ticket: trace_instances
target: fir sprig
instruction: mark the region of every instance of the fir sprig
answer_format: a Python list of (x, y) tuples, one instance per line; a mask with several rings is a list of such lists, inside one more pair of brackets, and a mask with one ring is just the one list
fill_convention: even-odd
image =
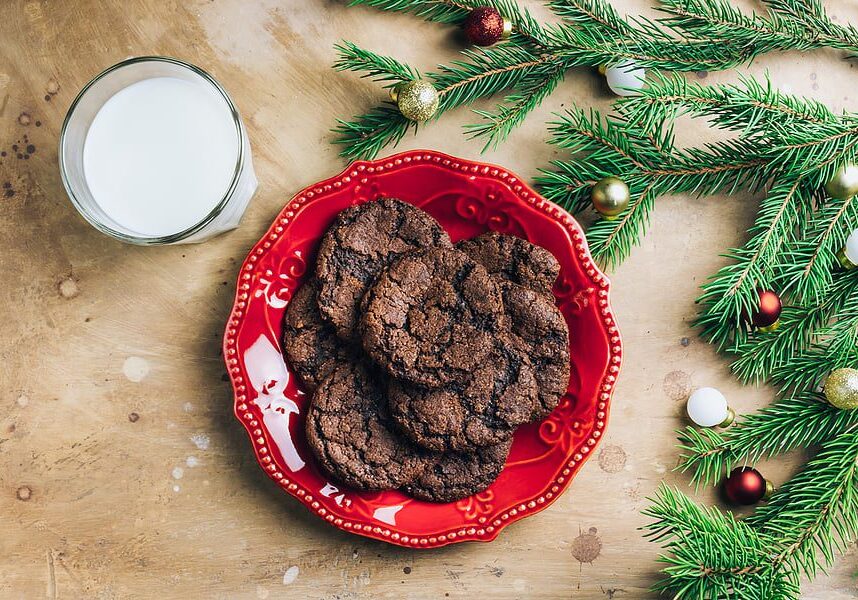
[(750, 238), (743, 247), (731, 249), (725, 256), (732, 262), (723, 267), (707, 282), (702, 286), (703, 293), (699, 300), (702, 308), (696, 322), (703, 330), (703, 334), (721, 349), (732, 343), (745, 341), (749, 330), (744, 324), (749, 316), (756, 312), (756, 297), (759, 289), (767, 289), (773, 277), (773, 270), (785, 245), (794, 238), (795, 227), (799, 218), (809, 203), (814, 191), (805, 179), (785, 177), (774, 183), (761, 204), (757, 219), (749, 230)]
[(776, 331), (752, 336), (735, 348), (736, 358), (732, 366), (733, 372), (745, 383), (760, 383), (769, 379), (774, 372), (789, 364), (800, 354), (821, 341), (821, 334), (825, 326), (844, 310), (853, 313), (858, 309), (858, 281), (850, 272), (838, 271), (833, 274), (831, 283), (818, 303), (810, 303), (805, 306), (789, 306), (784, 309), (780, 319), (781, 325)]
[(736, 425), (722, 432), (712, 429), (699, 429), (688, 427), (681, 431), (679, 437), (682, 454), (679, 470), (691, 473), (692, 482), (697, 485), (714, 484), (735, 467), (754, 463), (761, 459), (773, 457), (800, 448), (816, 446), (837, 435), (858, 428), (858, 413), (834, 409), (818, 392), (806, 391), (788, 395), (758, 412), (738, 419)]
[(333, 66), (336, 71), (349, 71), (362, 72), (362, 77), (370, 78), (376, 81), (388, 83), (385, 87), (391, 87), (400, 81), (416, 79), (420, 77), (419, 71), (391, 57), (381, 55), (367, 51), (350, 42), (345, 42), (335, 46), (339, 57)]
[[(514, 34), (510, 40), (491, 49), (463, 50), (461, 59), (427, 76), (438, 86), (442, 101), (442, 112), (507, 90), (507, 94), (494, 110), (477, 112), (485, 121), (466, 127), (469, 136), (483, 139), (484, 149), (498, 145), (537, 106), (550, 95), (567, 70), (579, 66), (611, 66), (632, 61), (641, 66), (669, 72), (725, 69), (747, 62), (764, 53), (788, 49), (810, 50), (827, 46), (858, 54), (858, 30), (831, 21), (817, 0), (768, 0), (766, 14), (747, 15), (735, 9), (727, 0), (662, 0), (657, 6), (665, 16), (654, 20), (642, 17), (622, 18), (606, 0), (551, 0), (548, 6), (561, 21), (543, 26), (512, 0), (352, 0), (352, 5), (366, 5), (388, 11), (409, 12), (423, 18), (448, 25), (461, 23), (474, 8), (489, 4), (512, 22)], [(341, 155), (352, 158), (371, 158), (385, 146), (397, 143), (401, 137), (388, 135), (391, 128), (404, 135), (408, 129), (402, 122), (386, 127), (364, 114), (335, 128), (343, 148)], [(368, 73), (379, 67), (371, 51), (343, 44), (351, 54), (363, 53)], [(747, 115), (749, 121), (766, 110), (759, 106)], [(361, 71), (360, 61), (353, 60), (347, 68)], [(387, 73), (382, 80), (389, 85), (396, 83)], [(400, 81), (414, 76), (400, 72)], [(817, 105), (808, 107), (812, 112), (824, 108)], [(765, 97), (752, 89), (751, 97)], [(796, 118), (804, 107), (798, 107)]]
[(813, 578), (820, 568), (819, 556), (822, 568), (833, 563), (835, 552), (844, 552), (847, 546), (854, 541), (858, 532), (858, 434), (853, 430), (832, 438), (824, 444), (816, 457), (805, 466), (803, 470), (783, 486), (768, 503), (760, 507), (746, 522), (773, 540), (774, 566), (786, 565)]
[(662, 486), (644, 514), (655, 520), (645, 527), (649, 537), (662, 544), (669, 553), (660, 557), (666, 577), (656, 588), (672, 594), (674, 598), (741, 599), (745, 600), (798, 598), (800, 573), (814, 578), (820, 567), (832, 564), (835, 552), (843, 552), (858, 534), (858, 433), (851, 430), (825, 441), (819, 454), (750, 517), (741, 522), (714, 509), (702, 509), (678, 491)]
[(656, 590), (676, 599), (720, 600), (730, 598), (769, 600), (795, 598), (799, 592), (798, 581), (794, 572), (776, 567), (772, 560), (772, 539), (729, 514), (724, 514), (713, 508), (706, 509), (692, 502), (677, 490), (662, 485), (654, 498), (650, 498), (651, 505), (643, 513), (654, 521), (644, 527), (647, 537), (663, 546), (667, 552), (659, 557), (665, 578), (656, 585)]

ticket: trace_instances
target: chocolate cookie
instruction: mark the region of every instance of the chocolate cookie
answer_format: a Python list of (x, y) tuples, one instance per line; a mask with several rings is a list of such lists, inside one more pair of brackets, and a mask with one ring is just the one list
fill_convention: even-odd
[(495, 232), (488, 232), (475, 238), (459, 241), (456, 246), (486, 268), (490, 273), (543, 294), (551, 294), (552, 288), (560, 270), (559, 263), (549, 251), (516, 236), (499, 234)]
[(434, 502), (451, 502), (483, 491), (493, 483), (502, 470), (508, 456), (512, 440), (497, 445), (481, 448), (468, 454), (448, 453), (434, 459), (417, 479), (406, 487), (406, 492), (418, 499)]
[(355, 360), (355, 355), (342, 341), (338, 339), (332, 326), (323, 321), (318, 308), (317, 299), (319, 286), (317, 280), (313, 279), (305, 283), (293, 296), (287, 307), (284, 320), (283, 347), (290, 365), (300, 377), (308, 391), (312, 391), (340, 364)]
[(556, 407), (559, 400), (567, 390), (570, 376), (569, 331), (564, 317), (553, 301), (553, 296), (545, 296), (532, 290), (510, 283), (501, 283), (504, 308), (509, 326), (517, 344), (530, 359), (533, 365), (539, 392), (539, 402), (534, 407), (530, 421), (544, 418)]
[(384, 384), (365, 366), (359, 363), (339, 365), (321, 384), (312, 399), (306, 421), (306, 433), (309, 447), (324, 469), (339, 481), (359, 490), (377, 490), (397, 488), (415, 479), (425, 467), (425, 458), (420, 451), (405, 439), (393, 433), (388, 416)]
[(449, 383), (465, 384), (492, 350), (495, 336), (502, 329), (503, 311), (499, 288), (487, 271), (463, 253), (453, 249), (434, 248), (423, 253), (402, 257), (391, 265), (368, 291), (362, 303), (361, 329), (364, 347), (370, 356), (395, 377), (430, 387), (436, 387)]
[(391, 381), (389, 388), (389, 403), (391, 415), (402, 432), (421, 447), (437, 451), (466, 451), (474, 448), (496, 445), (509, 439), (517, 425), (530, 421), (538, 403), (536, 376), (530, 361), (514, 343), (499, 339), (494, 350), (474, 372), (467, 386), (451, 385), (440, 388), (425, 388), (397, 380)]
[(410, 204), (391, 198), (382, 198), (377, 201), (365, 203), (342, 211), (323, 237), (318, 254), (316, 272), (320, 282), (319, 305), (322, 315), (333, 324), (338, 335), (344, 339), (357, 339), (355, 328), (359, 318), (358, 309), (365, 292), (384, 268), (401, 255), (436, 246), (450, 246), (449, 238), (438, 223), (428, 214)]

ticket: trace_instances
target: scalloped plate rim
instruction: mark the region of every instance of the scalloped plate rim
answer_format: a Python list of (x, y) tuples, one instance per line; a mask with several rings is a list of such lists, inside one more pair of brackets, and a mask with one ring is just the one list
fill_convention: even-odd
[[(550, 506), (568, 489), (575, 474), (587, 461), (600, 442), (610, 417), (611, 401), (622, 364), (622, 339), (610, 301), (611, 282), (592, 258), (583, 230), (575, 218), (561, 207), (537, 193), (511, 171), (498, 165), (460, 158), (434, 150), (416, 149), (373, 160), (361, 160), (350, 163), (338, 174), (307, 186), (291, 197), (277, 214), (265, 232), (251, 248), (240, 266), (234, 299), (227, 321), (223, 342), (223, 355), (233, 393), (233, 414), (247, 432), (258, 464), (270, 479), (312, 513), (339, 530), (403, 547), (418, 549), (426, 549), (466, 542), (491, 542), (498, 537), (503, 529), (527, 516), (537, 514)], [(420, 542), (396, 538), (368, 526), (364, 529), (346, 528), (322, 517), (312, 506), (312, 496), (308, 489), (299, 494), (282, 486), (275, 474), (265, 468), (267, 453), (263, 454), (255, 440), (251, 424), (241, 416), (238, 383), (229, 362), (230, 341), (235, 341), (238, 325), (233, 326), (233, 320), (243, 321), (247, 313), (236, 316), (242, 293), (241, 277), (256, 260), (251, 257), (265, 255), (264, 245), (290, 210), (298, 212), (311, 204), (316, 190), (333, 184), (352, 174), (389, 163), (431, 161), (454, 170), (466, 165), (476, 172), (496, 171), (508, 175), (510, 180), (503, 183), (517, 183), (537, 201), (530, 206), (548, 212), (536, 204), (548, 205), (563, 217), (563, 221), (552, 215), (547, 215), (581, 237), (580, 257), (593, 272), (587, 274), (593, 283), (605, 291), (604, 319), (600, 320), (600, 325), (608, 339), (609, 348), (600, 387), (607, 396), (603, 399), (604, 425), (599, 431), (600, 435), (590, 437), (593, 444), (587, 447), (587, 438), (567, 453), (567, 457), (582, 453), (582, 458), (573, 465), (561, 466), (545, 487), (560, 486), (558, 491), (549, 498), (540, 495), (538, 503), (532, 498), (523, 501), (518, 508), (504, 514), (500, 524), (481, 535), (474, 534), (456, 535), (457, 527), (449, 531), (432, 534), (434, 538), (443, 537), (447, 539), (430, 542), (423, 536)], [(300, 198), (307, 198), (297, 209), (289, 209)], [(608, 321), (613, 323), (614, 332), (609, 331)], [(608, 369), (616, 365), (616, 369), (611, 376)], [(564, 470), (569, 472), (569, 476), (559, 476)], [(610, 379), (609, 387), (605, 390), (605, 384)], [(230, 334), (230, 329), (235, 329), (236, 333)]]

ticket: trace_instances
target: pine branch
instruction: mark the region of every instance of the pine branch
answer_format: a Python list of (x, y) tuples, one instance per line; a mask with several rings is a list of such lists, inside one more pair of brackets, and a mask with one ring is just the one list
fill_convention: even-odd
[(437, 73), (429, 73), (429, 78), (433, 80), (440, 97), (439, 115), (445, 111), (458, 106), (469, 104), (480, 98), (491, 96), (506, 89), (515, 88), (524, 81), (535, 78), (542, 70), (552, 67), (557, 59), (554, 55), (536, 53), (526, 48), (509, 45), (501, 45), (493, 47), (462, 51), (466, 60), (455, 61), (448, 65), (439, 65)]
[(755, 313), (758, 290), (767, 288), (772, 276), (772, 269), (783, 246), (792, 236), (801, 204), (808, 202), (813, 192), (802, 178), (785, 178), (774, 183), (767, 196), (761, 204), (757, 220), (749, 231), (751, 238), (744, 247), (730, 250), (726, 256), (735, 262), (720, 269), (712, 279), (702, 286), (703, 293), (698, 301), (703, 306), (695, 323), (703, 329), (703, 335), (720, 348), (724, 348), (735, 341), (742, 342), (747, 338), (747, 329), (743, 324), (748, 316)]
[(618, 36), (624, 37), (635, 34), (635, 29), (619, 15), (610, 3), (602, 2), (598, 0), (551, 0), (546, 4), (556, 15), (580, 28), (587, 28), (612, 32)]
[(795, 449), (816, 446), (835, 436), (858, 428), (858, 412), (839, 410), (831, 406), (820, 394), (808, 391), (790, 395), (756, 413), (739, 418), (734, 426), (722, 432), (712, 429), (696, 429), (688, 426), (681, 432), (679, 438), (682, 455), (678, 471), (691, 472), (691, 480), (697, 486), (717, 483), (733, 468), (785, 453)]
[(666, 578), (656, 585), (655, 591), (670, 594), (672, 598), (681, 599), (721, 600), (727, 598), (741, 600), (781, 599), (796, 598), (799, 592), (797, 577), (793, 572), (773, 563), (771, 559), (771, 539), (728, 514), (723, 514), (713, 508), (703, 508), (692, 502), (679, 491), (662, 485), (643, 514), (655, 520), (645, 526), (646, 535), (650, 540), (661, 544), (667, 552), (659, 557)]
[(550, 124), (551, 142), (569, 151), (572, 155), (586, 158), (552, 162), (552, 171), (543, 170), (536, 182), (543, 194), (568, 209), (576, 212), (587, 206), (592, 185), (606, 175), (617, 175), (630, 183), (631, 201), (628, 210), (614, 221), (602, 220), (593, 225), (588, 233), (592, 253), (596, 259), (611, 266), (618, 264), (626, 257), (643, 232), (655, 197), (667, 193), (711, 194), (721, 190), (731, 192), (741, 187), (759, 188), (773, 176), (774, 163), (754, 145), (742, 140), (709, 144), (702, 148), (672, 150), (672, 132), (668, 126), (653, 125), (654, 119), (649, 119), (646, 126), (617, 117), (604, 118), (597, 112), (585, 113), (579, 110), (567, 112), (561, 119)]
[(755, 513), (743, 522), (736, 521), (731, 514), (699, 507), (678, 491), (662, 486), (644, 514), (656, 520), (645, 527), (648, 537), (662, 544), (669, 554), (661, 556), (667, 578), (657, 585), (659, 590), (675, 594), (675, 598), (740, 598), (750, 600), (798, 597), (798, 573), (814, 578), (821, 564), (827, 566), (833, 563), (835, 553), (845, 551), (858, 534), (858, 434), (854, 423), (850, 431), (840, 433), (824, 444), (819, 454), (796, 476), (779, 490), (768, 504), (758, 507)]
[(740, 42), (752, 47), (755, 55), (776, 51), (797, 50), (805, 51), (823, 47), (838, 48), (854, 52), (858, 45), (858, 31), (851, 27), (843, 27), (836, 24), (827, 16), (820, 3), (815, 0), (766, 0), (769, 9), (766, 17), (755, 15), (746, 16), (725, 0), (662, 0), (663, 11), (670, 16), (660, 21), (666, 26), (684, 37), (734, 43)]
[(387, 11), (393, 11), (410, 12), (423, 19), (443, 23), (459, 23), (467, 17), (469, 11), (483, 4), (483, 0), (355, 0), (351, 0), (349, 6), (365, 5)]
[(390, 57), (384, 56), (365, 50), (350, 42), (345, 42), (334, 46), (339, 56), (333, 66), (336, 71), (347, 71), (364, 72), (363, 77), (370, 78), (376, 81), (389, 83), (384, 87), (390, 87), (402, 81), (409, 81), (420, 77), (419, 72), (407, 65)]
[(834, 275), (839, 267), (836, 254), (844, 246), (849, 233), (858, 226), (858, 201), (853, 197), (846, 200), (835, 200), (817, 196), (816, 203), (820, 207), (816, 212), (806, 215), (805, 222), (802, 226), (802, 237), (788, 247), (784, 255), (777, 279), (780, 288), (785, 293), (793, 292), (794, 299), (814, 304), (822, 301), (832, 284)]
[(832, 565), (835, 553), (843, 553), (858, 534), (858, 435), (854, 430), (839, 435), (823, 445), (818, 455), (797, 475), (784, 485), (768, 504), (760, 507), (746, 522), (767, 537), (771, 537), (775, 555), (773, 562), (776, 566), (786, 564), (795, 570), (802, 570), (810, 579), (816, 576), (820, 564), (819, 555), (823, 567)]
[(690, 81), (676, 74), (657, 73), (653, 73), (651, 84), (642, 91), (640, 97), (621, 99), (616, 104), (617, 112), (630, 122), (645, 130), (652, 130), (667, 118), (674, 119), (683, 114), (709, 119), (716, 128), (740, 132), (745, 136), (760, 135), (773, 129), (790, 129), (803, 128), (809, 123), (821, 124), (838, 122), (838, 118), (824, 105), (818, 102), (785, 94), (774, 87), (768, 77), (762, 81), (740, 75), (740, 84), (701, 85)]
[(858, 308), (858, 282), (852, 274), (841, 271), (833, 276), (833, 281), (819, 302), (801, 306), (786, 307), (781, 316), (781, 326), (774, 332), (756, 334), (737, 347), (735, 353), (738, 357), (732, 365), (733, 372), (745, 383), (760, 383), (770, 378), (774, 371), (789, 364), (798, 355), (820, 340), (820, 330), (842, 311), (855, 312)]
[(486, 138), (483, 152), (491, 147), (495, 148), (501, 142), (526, 118), (527, 114), (539, 106), (546, 97), (551, 94), (559, 82), (563, 80), (566, 71), (554, 63), (546, 63), (548, 73), (539, 72), (522, 80), (518, 90), (505, 98), (503, 103), (498, 105), (496, 112), (492, 113), (488, 111), (474, 110), (477, 115), (483, 117), (484, 123), (466, 126), (470, 138)]
[(417, 124), (403, 117), (396, 107), (392, 104), (388, 104), (373, 109), (368, 113), (356, 118), (350, 122), (338, 120), (338, 124), (333, 130), (339, 137), (334, 141), (344, 147), (340, 155), (355, 159), (369, 159), (377, 155), (382, 148), (388, 145), (396, 145), (405, 135), (409, 129), (417, 130)]
[[(746, 62), (763, 53), (776, 50), (833, 47), (858, 53), (858, 30), (833, 23), (815, 0), (771, 0), (767, 15), (745, 15), (732, 7), (727, 0), (663, 0), (660, 7), (666, 16), (655, 21), (641, 17), (622, 19), (606, 0), (551, 0), (550, 7), (563, 21), (544, 27), (512, 0), (353, 0), (352, 4), (364, 4), (384, 10), (409, 12), (429, 20), (452, 24), (461, 22), (473, 8), (488, 3), (512, 21), (515, 33), (509, 41), (490, 49), (464, 50), (462, 59), (428, 76), (438, 85), (442, 104), (438, 117), (445, 111), (508, 90), (507, 99), (492, 113), (479, 111), (485, 122), (467, 128), (470, 136), (486, 138), (484, 150), (504, 140), (529, 112), (549, 96), (567, 69), (577, 66), (615, 65), (631, 60), (639, 65), (670, 72), (726, 69)], [(728, 115), (720, 115), (710, 104), (719, 98), (690, 97), (704, 88), (690, 84), (689, 96), (674, 101), (686, 103), (685, 110), (692, 110), (690, 102), (711, 116), (743, 119), (748, 132), (763, 118), (780, 128), (807, 116), (823, 120), (833, 117), (821, 104), (784, 98), (769, 85), (767, 90), (757, 89), (747, 80), (747, 101), (754, 103), (743, 116), (738, 114), (739, 88), (713, 88), (713, 93), (732, 96)], [(375, 55), (350, 44), (339, 47), (352, 55), (343, 68), (365, 71), (391, 85), (414, 70), (403, 64), (378, 64)], [(343, 156), (366, 157), (400, 138), (366, 130), (363, 124), (354, 123), (352, 129), (362, 130), (359, 147), (350, 148), (354, 135), (338, 141), (345, 146)], [(820, 155), (838, 148), (832, 129), (815, 131), (829, 143), (816, 149)], [(786, 151), (779, 159), (786, 163), (796, 156)], [(650, 95), (651, 106), (664, 100)], [(803, 150), (800, 154), (810, 159), (815, 153)]]
[(540, 26), (527, 10), (520, 8), (514, 0), (351, 0), (350, 6), (367, 5), (386, 11), (409, 12), (425, 20), (448, 24), (457, 24), (462, 22), (473, 9), (485, 6), (491, 6), (497, 9), (499, 13), (510, 20), (517, 35), (529, 43), (539, 43), (542, 37)]
[(772, 372), (771, 381), (778, 386), (799, 390), (815, 389), (822, 383), (830, 371), (838, 368), (855, 366), (858, 362), (858, 311), (843, 309), (839, 314), (837, 320), (819, 330), (817, 334), (821, 341), (813, 343), (806, 349), (798, 353), (787, 363)]
[[(554, 56), (535, 54), (525, 48), (508, 45), (494, 47), (463, 52), (468, 61), (455, 61), (448, 66), (440, 65), (437, 72), (427, 73), (426, 77), (432, 80), (439, 94), (439, 105), (435, 119), (448, 110), (509, 88), (513, 88), (539, 71), (554, 64)], [(416, 133), (418, 126), (401, 115), (393, 104), (387, 103), (349, 121), (340, 120), (333, 130), (338, 136), (334, 141), (344, 147), (340, 155), (354, 159), (371, 159), (387, 145), (395, 146), (410, 129)], [(388, 82), (388, 88), (400, 81), (413, 78), (400, 77), (408, 67), (390, 58), (377, 55), (344, 42), (338, 67), (352, 70), (362, 65), (368, 76)]]

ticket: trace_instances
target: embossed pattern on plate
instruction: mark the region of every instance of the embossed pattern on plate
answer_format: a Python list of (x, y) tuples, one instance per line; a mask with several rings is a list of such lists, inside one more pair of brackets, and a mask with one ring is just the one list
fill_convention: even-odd
[[(609, 302), (609, 282), (591, 259), (581, 227), (567, 212), (538, 195), (515, 175), (500, 167), (463, 160), (432, 151), (418, 150), (374, 161), (352, 163), (342, 174), (306, 188), (290, 200), (244, 261), (239, 274), (234, 306), (227, 323), (223, 347), (227, 369), (234, 388), (234, 413), (249, 433), (259, 464), (275, 482), (324, 520), (341, 529), (403, 546), (429, 548), (460, 541), (492, 541), (505, 526), (550, 505), (566, 488), (604, 434), (611, 396), (621, 364), (621, 340)], [(505, 469), (486, 491), (453, 503), (437, 504), (415, 500), (398, 491), (360, 492), (339, 486), (320, 471), (306, 445), (303, 426), (308, 397), (282, 357), (280, 340), (283, 314), (293, 293), (311, 273), (320, 237), (338, 213), (349, 206), (375, 199), (384, 194), (413, 203), (436, 217), (454, 241), (475, 236), (489, 229), (522, 237), (551, 251), (562, 265), (554, 291), (556, 301), (570, 328), (571, 369), (569, 389), (557, 408), (543, 421), (518, 428)]]

